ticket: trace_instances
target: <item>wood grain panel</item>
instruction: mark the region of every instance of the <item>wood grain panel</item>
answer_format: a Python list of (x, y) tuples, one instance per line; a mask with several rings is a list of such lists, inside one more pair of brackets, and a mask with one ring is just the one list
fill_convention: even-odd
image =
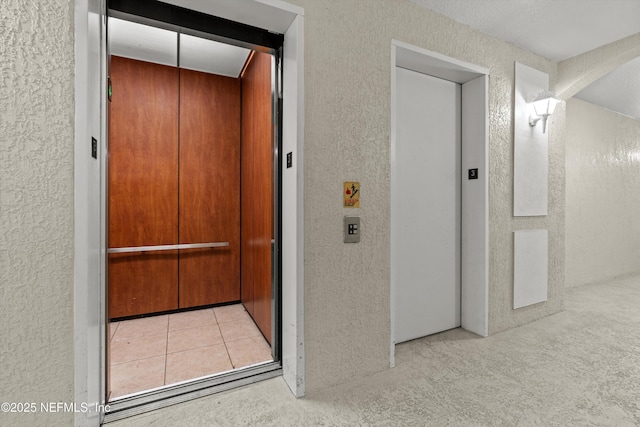
[(254, 107), (254, 138), (255, 142), (254, 151), (254, 219), (253, 228), (255, 250), (254, 261), (254, 318), (268, 341), (271, 342), (272, 264), (273, 214), (273, 136), (272, 113), (271, 70), (271, 56), (264, 53), (257, 53), (255, 57), (255, 69), (258, 77), (256, 81)]
[(253, 235), (253, 212), (254, 182), (253, 127), (253, 106), (255, 79), (254, 73), (248, 70), (242, 79), (242, 89), (241, 156), (241, 257), (241, 300), (248, 312), (253, 315), (254, 309), (253, 282), (254, 278), (253, 269), (253, 249), (250, 243)]
[[(173, 244), (178, 243), (178, 183), (177, 179), (178, 157), (178, 72), (176, 68), (113, 56), (111, 60), (110, 74), (113, 90), (112, 100), (109, 104), (109, 133), (108, 210), (109, 219), (108, 242), (109, 247)], [(177, 308), (177, 278), (178, 263), (177, 254), (166, 253), (161, 256), (145, 255), (109, 256), (109, 316), (112, 318)]]
[(243, 195), (242, 199), (243, 225), (243, 263), (247, 264), (243, 271), (243, 302), (267, 340), (271, 341), (272, 250), (271, 243), (273, 236), (273, 136), (271, 80), (271, 55), (255, 52), (243, 76)]
[(227, 248), (218, 248), (180, 251), (179, 298), (181, 308), (240, 300), (240, 80), (232, 78), (180, 69), (180, 100), (179, 237), (180, 243), (193, 243), (226, 241), (231, 245)]
[(149, 253), (141, 254), (109, 254), (109, 315), (110, 319), (178, 309), (177, 291), (178, 275), (178, 251), (164, 251), (153, 254)]

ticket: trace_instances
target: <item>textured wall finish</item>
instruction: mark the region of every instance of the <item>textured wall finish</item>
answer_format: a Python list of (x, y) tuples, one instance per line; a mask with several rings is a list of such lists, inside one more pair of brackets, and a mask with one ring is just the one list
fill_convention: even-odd
[(558, 96), (563, 99), (568, 99), (601, 77), (606, 75), (621, 65), (640, 56), (640, 32), (611, 43), (564, 60), (558, 63), (555, 91)]
[[(549, 123), (549, 211), (547, 216), (538, 218), (513, 218), (513, 139), (512, 116), (514, 60), (549, 74), (552, 82), (555, 76), (555, 64), (404, 0), (385, 0), (313, 1), (295, 0), (305, 11), (305, 322), (307, 389), (313, 391), (387, 368), (389, 339), (390, 227), (389, 148), (390, 126), (390, 40), (395, 39), (490, 69), (490, 172), (490, 247), (489, 332), (493, 333), (526, 323), (561, 310), (564, 273), (564, 148), (562, 142), (565, 109), (560, 105)], [(549, 301), (513, 311), (513, 230), (534, 228), (549, 229)], [(361, 207), (356, 214), (362, 216), (361, 241), (358, 245), (344, 245), (341, 238), (341, 221), (346, 212), (340, 205), (341, 185), (346, 180), (361, 181)]]
[[(559, 106), (549, 122), (549, 213), (543, 218), (512, 218), (513, 161), (512, 96), (514, 60), (550, 74), (551, 83), (555, 77), (555, 64), (404, 0), (294, 0), (305, 9), (305, 321), (307, 389), (313, 391), (386, 369), (389, 362), (390, 205), (389, 166), (391, 39), (396, 39), (490, 69), (490, 159), (489, 163), (490, 215), (489, 332), (493, 333), (535, 320), (561, 309), (564, 274), (564, 107)], [(72, 35), (73, 3), (48, 0), (0, 0), (2, 14), (0, 75), (2, 79), (0, 95), (0, 212), (0, 320), (5, 328), (0, 349), (0, 398), (27, 401), (71, 401), (73, 397), (73, 259), (73, 42)], [(532, 228), (549, 229), (549, 301), (513, 311), (513, 231)], [(361, 181), (361, 209), (347, 212), (362, 216), (362, 237), (359, 245), (342, 244), (342, 181)], [(57, 414), (0, 418), (0, 425), (70, 425), (73, 414)]]
[[(0, 322), (2, 329), (0, 343), (0, 402), (73, 402), (73, 393), (73, 94), (74, 53), (73, 48), (73, 2), (52, 0), (0, 0), (0, 304)], [(38, 413), (34, 414), (0, 414), (0, 426), (71, 425), (74, 413)]]
[(571, 99), (567, 104), (566, 208), (566, 286), (579, 285), (640, 271), (640, 218), (638, 214), (640, 208), (640, 120), (629, 118), (578, 99)]

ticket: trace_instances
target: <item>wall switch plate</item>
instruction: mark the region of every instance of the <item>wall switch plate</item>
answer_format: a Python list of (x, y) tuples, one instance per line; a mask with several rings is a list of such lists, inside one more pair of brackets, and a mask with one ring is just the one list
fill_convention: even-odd
[(354, 216), (344, 216), (344, 243), (356, 243), (360, 242), (360, 235), (361, 231), (360, 224), (360, 217)]

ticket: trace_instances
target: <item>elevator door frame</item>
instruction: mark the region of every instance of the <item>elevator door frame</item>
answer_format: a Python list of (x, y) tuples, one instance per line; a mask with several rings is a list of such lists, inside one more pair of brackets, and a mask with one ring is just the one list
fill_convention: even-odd
[[(106, 341), (105, 282), (106, 239), (104, 210), (106, 146), (105, 112), (107, 93), (106, 60), (106, 0), (87, 0), (74, 3), (75, 70), (74, 77), (75, 121), (74, 152), (74, 356), (74, 392), (77, 401), (96, 403), (97, 409), (76, 414), (76, 425), (99, 425), (106, 419), (125, 418), (127, 414), (115, 417), (105, 406), (105, 345)], [(282, 170), (282, 202), (283, 208), (281, 289), (283, 303), (281, 307), (282, 377), (294, 396), (301, 397), (305, 394), (304, 273), (304, 8), (277, 0), (248, 0), (242, 3), (223, 0), (210, 0), (201, 3), (201, 14), (220, 16), (284, 35), (282, 73), (282, 155), (291, 153), (291, 167)], [(203, 384), (198, 388), (184, 391), (183, 396), (155, 402), (138, 411), (157, 409), (224, 390), (214, 384)], [(191, 0), (166, 0), (172, 3), (187, 4)], [(244, 385), (239, 380), (226, 388)]]
[[(269, 53), (272, 59), (272, 74), (271, 78), (273, 139), (273, 198), (274, 238), (272, 242), (271, 297), (271, 327), (272, 337), (271, 348), (274, 361), (239, 369), (176, 385), (169, 385), (158, 390), (150, 390), (128, 397), (118, 398), (110, 403), (105, 395), (111, 411), (105, 416), (105, 420), (110, 421), (123, 418), (154, 409), (159, 406), (165, 406), (211, 393), (213, 388), (218, 392), (282, 374), (281, 309), (281, 292), (280, 282), (282, 263), (281, 251), (282, 201), (282, 175), (280, 154), (282, 150), (282, 91), (280, 86), (282, 81), (282, 43), (276, 48), (260, 46), (247, 42), (233, 40), (213, 34), (190, 30), (184, 26), (184, 22), (175, 27), (170, 23), (161, 23), (142, 17), (107, 9), (107, 15), (163, 28), (174, 29), (181, 33), (190, 34)], [(107, 372), (105, 376), (105, 392), (108, 394), (110, 380), (108, 371), (109, 363), (108, 339), (105, 343), (105, 368)], [(108, 160), (108, 156), (105, 165), (105, 182), (107, 182)], [(108, 296), (108, 283), (105, 285), (105, 301)], [(107, 59), (109, 56), (107, 35), (105, 42), (107, 47)], [(108, 218), (106, 218), (104, 227), (108, 227)], [(108, 142), (108, 128), (105, 134)], [(109, 200), (105, 195), (102, 200)], [(274, 42), (271, 37), (268, 42)], [(104, 261), (107, 269), (108, 262)]]
[[(390, 366), (395, 366), (396, 289), (398, 285), (397, 269), (399, 249), (394, 213), (398, 205), (399, 191), (395, 177), (398, 166), (396, 158), (397, 107), (396, 66), (463, 85), (462, 86), (461, 196), (460, 289), (460, 303), (461, 327), (482, 336), (488, 336), (488, 192), (489, 173), (488, 150), (488, 94), (489, 70), (485, 68), (396, 40), (391, 41), (391, 134), (390, 155), (391, 177), (391, 257), (390, 316), (391, 329), (390, 340)], [(478, 179), (468, 180), (467, 170), (478, 168)]]

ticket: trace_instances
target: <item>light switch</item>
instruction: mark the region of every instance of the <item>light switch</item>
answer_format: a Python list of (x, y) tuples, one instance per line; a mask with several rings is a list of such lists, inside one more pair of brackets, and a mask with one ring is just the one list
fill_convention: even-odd
[(354, 216), (344, 216), (344, 243), (358, 243), (360, 240), (360, 217)]

